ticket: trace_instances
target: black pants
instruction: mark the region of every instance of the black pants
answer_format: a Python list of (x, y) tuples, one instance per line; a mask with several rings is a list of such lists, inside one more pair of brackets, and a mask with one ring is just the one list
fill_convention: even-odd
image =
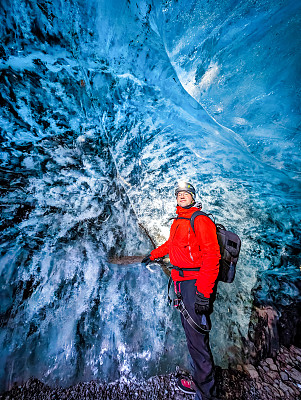
[[(186, 336), (188, 349), (192, 359), (192, 376), (197, 388), (197, 392), (195, 400), (208, 400), (214, 399), (215, 386), (214, 377), (214, 364), (212, 355), (209, 344), (209, 333), (203, 334), (198, 332), (192, 328), (181, 313), (181, 320)], [(196, 280), (190, 280), (188, 281), (177, 282), (176, 289), (181, 292), (185, 307), (195, 322), (200, 325), (204, 325), (204, 316), (198, 315), (195, 313), (194, 308), (196, 288), (195, 284)]]

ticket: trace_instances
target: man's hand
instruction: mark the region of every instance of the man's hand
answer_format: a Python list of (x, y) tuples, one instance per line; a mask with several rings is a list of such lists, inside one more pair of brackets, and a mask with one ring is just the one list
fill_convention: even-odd
[(153, 260), (150, 259), (150, 254), (151, 256), (150, 252), (147, 256), (145, 256), (141, 262), (142, 264), (146, 264), (144, 265), (146, 266), (152, 262)]
[(195, 310), (196, 314), (204, 314), (209, 312), (210, 308), (209, 301), (211, 299), (204, 297), (204, 295), (203, 294), (197, 291), (196, 293), (195, 300)]

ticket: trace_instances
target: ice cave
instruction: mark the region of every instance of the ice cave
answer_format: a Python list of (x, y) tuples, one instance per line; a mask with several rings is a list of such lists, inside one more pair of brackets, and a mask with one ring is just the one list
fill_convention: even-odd
[[(0, 6), (0, 102), (1, 251), (0, 256), (1, 313), (0, 336), (0, 393), (33, 377), (50, 386), (65, 388), (80, 382), (98, 381), (102, 382), (146, 380), (154, 376), (165, 375), (189, 363), (184, 335), (178, 313), (167, 302), (167, 275), (162, 265), (155, 263), (146, 268), (139, 262), (122, 265), (112, 262), (113, 257), (142, 256), (167, 239), (172, 218), (175, 214), (174, 187), (179, 178), (193, 182), (204, 211), (213, 214), (216, 220), (240, 235), (243, 244), (233, 284), (219, 283), (212, 320), (211, 343), (215, 364), (221, 368), (230, 368), (276, 354), (281, 345), (301, 347), (300, 266), (300, 208), (301, 2), (293, 0), (51, 0), (2, 0)], [(265, 342), (258, 338), (258, 319), (264, 313), (267, 321)]]

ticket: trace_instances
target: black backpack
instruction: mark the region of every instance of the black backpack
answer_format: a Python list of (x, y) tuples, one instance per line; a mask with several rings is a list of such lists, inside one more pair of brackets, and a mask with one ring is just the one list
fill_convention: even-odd
[[(238, 235), (232, 232), (227, 230), (223, 225), (219, 224), (215, 224), (216, 228), (218, 243), (219, 243), (221, 256), (220, 263), (220, 267), (219, 271), (218, 280), (224, 282), (228, 283), (232, 283), (234, 279), (236, 270), (236, 266), (238, 259), (241, 246), (241, 241)], [(211, 214), (207, 214), (201, 211), (197, 211), (192, 214), (190, 220), (191, 226), (195, 234), (194, 226), (194, 222), (196, 217), (200, 215), (206, 216), (212, 220), (209, 216)]]

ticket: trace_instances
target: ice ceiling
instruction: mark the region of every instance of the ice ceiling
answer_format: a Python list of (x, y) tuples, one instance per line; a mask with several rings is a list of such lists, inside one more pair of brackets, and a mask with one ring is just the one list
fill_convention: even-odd
[[(273, 270), (274, 282), (263, 289), (264, 299), (288, 304), (300, 296), (292, 282), (299, 278), (300, 228), (300, 34), (301, 5), (294, 1), (116, 1), (2, 0), (0, 36), (1, 233), (0, 274), (1, 296), (1, 389), (34, 375), (49, 384), (68, 385), (81, 380), (143, 377), (173, 371), (175, 367), (186, 363), (186, 346), (178, 315), (167, 306), (167, 278), (158, 265), (147, 269), (138, 264), (120, 267), (107, 262), (111, 255), (142, 255), (149, 251), (151, 244), (141, 224), (158, 245), (168, 237), (169, 221), (175, 210), (173, 187), (178, 179), (187, 179), (195, 184), (204, 210), (213, 213), (218, 221), (237, 232), (242, 237), (242, 250), (236, 278), (232, 285), (220, 284), (215, 309), (211, 339), (216, 363), (223, 366), (236, 363), (241, 357), (243, 338), (247, 337), (252, 301), (252, 290), (260, 276)], [(272, 288), (277, 281), (277, 294)]]

